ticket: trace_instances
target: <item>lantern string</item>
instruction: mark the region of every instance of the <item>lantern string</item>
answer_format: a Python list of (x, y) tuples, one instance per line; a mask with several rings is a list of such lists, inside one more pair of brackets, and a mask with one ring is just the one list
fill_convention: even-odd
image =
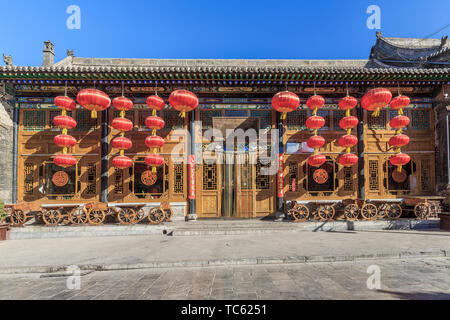
[(124, 83), (122, 80), (122, 97), (124, 97)]
[(316, 95), (316, 82), (314, 81), (313, 85), (314, 83), (314, 95)]
[(348, 83), (346, 83), (346, 90), (347, 98), (349, 96), (349, 92)]
[(65, 96), (67, 96), (67, 79), (65, 82)]

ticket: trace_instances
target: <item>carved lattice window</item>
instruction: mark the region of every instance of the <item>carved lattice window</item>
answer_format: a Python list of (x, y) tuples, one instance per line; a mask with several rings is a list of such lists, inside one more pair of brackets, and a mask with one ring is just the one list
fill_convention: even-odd
[(317, 115), (323, 117), (325, 120), (325, 125), (320, 129), (318, 130), (322, 131), (326, 131), (330, 129), (330, 122), (331, 124), (330, 117), (330, 111), (328, 110), (319, 110), (317, 113)]
[(86, 171), (87, 176), (86, 183), (86, 189), (85, 193), (89, 195), (94, 195), (97, 193), (96, 190), (96, 164), (94, 163), (89, 163), (87, 167), (87, 173)]
[(114, 193), (117, 194), (123, 194), (124, 192), (123, 174), (123, 170), (118, 168), (115, 168), (114, 171)]
[(251, 117), (260, 119), (259, 124), (260, 122), (260, 129), (270, 129), (272, 126), (272, 111), (270, 110), (253, 110), (249, 113)]
[(307, 111), (305, 110), (296, 110), (298, 111), (290, 112), (288, 115), (286, 119), (287, 122), (287, 126), (288, 130), (296, 130), (298, 131), (307, 130), (306, 123), (306, 121), (308, 117)]
[(386, 129), (386, 110), (381, 110), (380, 113), (381, 114), (377, 117), (372, 116), (372, 112), (368, 112), (367, 118), (368, 124), (368, 128), (371, 130), (382, 130)]
[(217, 165), (215, 164), (210, 164), (204, 163), (203, 166), (203, 190), (208, 191), (213, 191), (217, 190)]
[(182, 164), (175, 164), (173, 168), (174, 176), (174, 193), (179, 194), (183, 194), (184, 192), (184, 185), (183, 181), (184, 173), (184, 165)]
[[(171, 129), (169, 130), (175, 129), (179, 129), (184, 127), (184, 118), (181, 118), (179, 112), (175, 110), (164, 110), (163, 114), (163, 118), (165, 122), (165, 129)], [(186, 116), (188, 115), (186, 112)]]
[[(91, 116), (91, 112), (87, 110), (82, 109), (78, 109), (75, 114), (75, 118), (77, 122), (77, 127), (73, 130), (82, 131), (88, 131), (95, 130), (97, 125), (97, 119), (92, 119)], [(100, 117), (100, 112), (99, 115)]]
[(422, 159), (421, 162), (421, 187), (422, 191), (431, 191), (431, 186), (430, 182), (431, 178), (430, 173), (430, 160), (428, 159)]
[(353, 169), (350, 167), (344, 167), (343, 170), (344, 177), (344, 181), (343, 190), (346, 191), (353, 191)]
[(200, 115), (200, 119), (202, 123), (202, 128), (203, 130), (207, 130), (213, 128), (213, 118), (216, 117), (221, 117), (222, 113), (222, 111), (218, 110), (201, 110)]
[(298, 163), (296, 162), (289, 162), (288, 166), (289, 168), (289, 191), (293, 191), (294, 181), (295, 179), (295, 191), (298, 191)]
[(27, 194), (33, 194), (34, 171), (34, 164), (32, 163), (25, 163), (24, 166), (24, 193)]
[(414, 130), (429, 130), (430, 128), (430, 114), (429, 110), (419, 109), (414, 109), (416, 110), (411, 110), (411, 128)]
[(45, 129), (46, 121), (46, 111), (44, 110), (25, 110), (23, 113), (23, 130), (26, 131), (42, 131)]
[(339, 123), (341, 120), (341, 119), (345, 117), (346, 112), (342, 110), (334, 110), (333, 113), (333, 130), (337, 131), (338, 130), (342, 130), (339, 125)]
[(368, 162), (369, 176), (369, 189), (373, 191), (378, 191), (379, 189), (379, 181), (378, 177), (379, 171), (379, 165), (378, 160), (369, 160)]
[(267, 174), (263, 174), (262, 170), (263, 168), (267, 169), (263, 171), (267, 171), (270, 166), (270, 164), (263, 165), (259, 160), (256, 166), (256, 180), (255, 178), (256, 185), (256, 189), (261, 190), (268, 190), (270, 187), (270, 176)]

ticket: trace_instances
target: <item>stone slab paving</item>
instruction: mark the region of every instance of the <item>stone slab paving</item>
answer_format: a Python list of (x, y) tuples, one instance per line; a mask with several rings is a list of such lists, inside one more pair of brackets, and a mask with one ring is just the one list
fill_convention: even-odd
[[(398, 258), (421, 255), (428, 256), (450, 256), (450, 233), (435, 231), (365, 231), (343, 232), (289, 232), (276, 231), (266, 234), (255, 234), (211, 236), (144, 236), (120, 237), (43, 239), (0, 241), (0, 273), (23, 272), (46, 272), (36, 267), (54, 268), (77, 265), (87, 269), (105, 269), (110, 270), (132, 268), (165, 267), (210, 266), (263, 263), (268, 264), (341, 261), (376, 258)], [(36, 270), (25, 271), (19, 268), (36, 268)]]
[[(450, 300), (450, 258), (426, 258), (422, 259), (394, 260), (327, 263), (260, 266), (244, 266), (200, 268), (188, 268), (92, 272), (81, 277), (80, 290), (68, 290), (66, 277), (42, 277), (38, 274), (12, 275), (0, 275), (0, 300), (18, 299), (33, 300), (159, 300), (227, 300), (231, 299), (246, 300), (286, 300), (331, 299), (349, 300), (356, 299), (441, 299)], [(380, 269), (381, 290), (371, 290), (367, 288), (368, 267), (376, 264)]]

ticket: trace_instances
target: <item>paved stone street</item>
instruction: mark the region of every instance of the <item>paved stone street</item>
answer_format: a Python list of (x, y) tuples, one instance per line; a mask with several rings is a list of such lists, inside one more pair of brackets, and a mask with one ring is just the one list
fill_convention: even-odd
[[(258, 266), (159, 269), (147, 270), (101, 272), (93, 272), (81, 277), (81, 290), (68, 290), (66, 277), (49, 277), (45, 274), (43, 279), (38, 274), (20, 275), (0, 275), (0, 299), (93, 299), (97, 300), (114, 299), (142, 299), (147, 300), (170, 299), (191, 299), (195, 300), (214, 299), (343, 299), (450, 299), (450, 258), (429, 258), (427, 259), (387, 260), (356, 262)], [(379, 266), (381, 273), (381, 290), (368, 290), (367, 279), (372, 275), (367, 273), (367, 268), (372, 265)]]

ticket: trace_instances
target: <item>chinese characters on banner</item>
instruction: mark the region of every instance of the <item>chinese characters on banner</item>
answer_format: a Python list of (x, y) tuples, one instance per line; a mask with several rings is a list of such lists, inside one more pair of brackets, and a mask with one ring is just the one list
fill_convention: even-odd
[(189, 162), (189, 198), (190, 200), (194, 200), (196, 198), (195, 193), (196, 195), (195, 182), (195, 155), (190, 155)]
[(278, 198), (283, 198), (284, 196), (283, 176), (284, 160), (284, 156), (283, 154), (279, 154), (278, 172), (277, 175), (277, 185), (278, 195), (277, 193)]

